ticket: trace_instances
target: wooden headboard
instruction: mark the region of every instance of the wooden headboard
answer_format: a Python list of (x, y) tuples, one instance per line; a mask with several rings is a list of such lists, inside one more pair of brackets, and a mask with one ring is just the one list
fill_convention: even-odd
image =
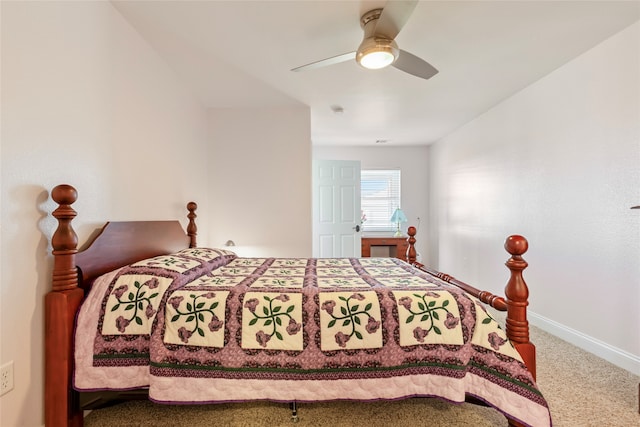
[(172, 253), (190, 246), (190, 236), (186, 235), (179, 221), (134, 221), (132, 222), (108, 222), (86, 248), (76, 254), (76, 265), (78, 269), (79, 286), (86, 288), (98, 277), (108, 272), (132, 263), (159, 255)]
[[(52, 242), (56, 263), (60, 257), (67, 259), (64, 268), (54, 267), (54, 275), (59, 271), (66, 279), (65, 288), (72, 288), (78, 286), (86, 290), (96, 278), (103, 274), (129, 264), (151, 257), (172, 253), (185, 248), (196, 246), (197, 227), (195, 223), (197, 204), (191, 201), (187, 205), (189, 223), (186, 234), (179, 221), (143, 221), (109, 222), (86, 244), (82, 250), (77, 250), (77, 237), (70, 222), (77, 214), (70, 206), (77, 200), (77, 191), (72, 186), (63, 184), (53, 188), (52, 197), (60, 206), (52, 213), (59, 220), (59, 226), (53, 237)], [(77, 284), (73, 273), (70, 269), (77, 271)]]
[(73, 361), (73, 333), (76, 314), (86, 291), (97, 277), (104, 273), (150, 257), (167, 254), (189, 247), (195, 247), (197, 230), (195, 223), (197, 205), (193, 201), (187, 204), (189, 222), (186, 233), (178, 221), (140, 221), (107, 223), (100, 231), (82, 250), (78, 250), (78, 239), (71, 223), (77, 212), (70, 206), (77, 200), (78, 193), (74, 187), (65, 184), (54, 187), (50, 195), (59, 206), (52, 214), (58, 221), (58, 226), (52, 237), (54, 264), (52, 275), (52, 290), (45, 296), (45, 426), (82, 426), (83, 414), (79, 404), (79, 394), (72, 389)]

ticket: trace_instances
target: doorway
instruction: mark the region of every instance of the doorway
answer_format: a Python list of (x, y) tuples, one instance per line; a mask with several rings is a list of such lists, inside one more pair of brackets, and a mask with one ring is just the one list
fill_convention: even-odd
[(313, 243), (312, 256), (318, 258), (361, 257), (361, 218), (360, 195), (360, 161), (314, 160), (312, 181), (313, 191)]

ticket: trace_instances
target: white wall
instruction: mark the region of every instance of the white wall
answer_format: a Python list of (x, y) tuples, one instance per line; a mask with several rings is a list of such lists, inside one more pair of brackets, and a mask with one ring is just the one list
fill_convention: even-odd
[(416, 237), (416, 250), (421, 256), (421, 262), (431, 265), (427, 242), (430, 238), (428, 230), (428, 201), (429, 197), (427, 184), (428, 180), (428, 150), (427, 146), (417, 147), (367, 147), (355, 146), (351, 147), (333, 146), (314, 146), (313, 151), (313, 158), (321, 160), (348, 160), (361, 161), (361, 169), (374, 169), (397, 168), (401, 169), (401, 197), (402, 207), (408, 219), (408, 223), (403, 224), (403, 229), (406, 233), (406, 228), (411, 225), (418, 227), (418, 233)]
[[(149, 219), (149, 212), (156, 219), (186, 219), (186, 203), (192, 199), (198, 202), (202, 212), (210, 211), (207, 171), (207, 113), (183, 88), (169, 69), (108, 2), (3, 2), (1, 6), (2, 104), (1, 156), (2, 177), (0, 317), (1, 339), (0, 363), (14, 362), (15, 389), (0, 398), (0, 424), (4, 427), (43, 425), (43, 340), (44, 295), (50, 288), (52, 260), (48, 243), (56, 223), (49, 214), (54, 207), (48, 192), (57, 184), (70, 183), (80, 191), (74, 223), (82, 243), (93, 229), (107, 220)], [(200, 215), (201, 241), (206, 237), (207, 226), (204, 215)]]
[(524, 258), (531, 264), (524, 274), (531, 291), (530, 306), (533, 322), (636, 373), (640, 371), (640, 211), (629, 208), (640, 203), (640, 23), (636, 23), (502, 103), (431, 147), (432, 229), (439, 231), (430, 242), (441, 269), (500, 293), (506, 282), (506, 270), (501, 266), (507, 256), (500, 246), (508, 234), (521, 234), (529, 238), (530, 248)]
[(213, 196), (212, 223), (210, 238), (211, 246), (220, 246), (230, 239), (238, 245), (233, 250), (240, 256), (310, 257), (312, 249), (311, 170), (310, 109), (305, 106), (262, 109), (210, 109), (211, 147), (213, 154), (208, 163), (212, 181), (219, 187)]

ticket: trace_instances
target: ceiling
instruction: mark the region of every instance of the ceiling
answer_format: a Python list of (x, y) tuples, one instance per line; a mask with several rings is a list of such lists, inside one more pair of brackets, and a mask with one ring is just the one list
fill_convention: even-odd
[[(424, 80), (390, 67), (378, 71), (365, 70), (352, 61), (303, 72), (291, 72), (292, 68), (329, 57), (356, 50), (362, 39), (359, 17), (365, 12), (385, 5), (386, 1), (271, 1), (114, 1), (114, 6), (174, 70), (206, 108), (249, 108), (309, 106), (311, 113), (312, 144), (317, 145), (376, 145), (376, 141), (386, 141), (387, 146), (427, 145), (436, 141), (609, 37), (640, 19), (640, 1), (421, 1), (396, 39), (399, 47), (427, 61), (440, 71), (434, 78)], [(337, 114), (331, 110), (335, 106), (343, 107), (343, 114)]]

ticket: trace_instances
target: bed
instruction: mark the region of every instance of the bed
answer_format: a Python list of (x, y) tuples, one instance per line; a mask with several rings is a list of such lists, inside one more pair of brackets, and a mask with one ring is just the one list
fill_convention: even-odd
[[(81, 396), (105, 392), (171, 404), (197, 404), (265, 400), (290, 403), (295, 421), (298, 403), (337, 400), (372, 401), (434, 396), (452, 402), (469, 401), (494, 407), (505, 415), (510, 425), (550, 426), (552, 421), (546, 401), (535, 384), (535, 348), (530, 341), (526, 313), (528, 290), (522, 276), (527, 242), (522, 236), (510, 236), (504, 246), (511, 256), (506, 264), (511, 274), (505, 290), (505, 298), (490, 294), (416, 262), (415, 228), (409, 227), (408, 263), (394, 258), (327, 259), (301, 258), (243, 258), (226, 249), (197, 247), (196, 203), (187, 203), (189, 224), (185, 233), (179, 221), (108, 222), (81, 250), (71, 223), (76, 214), (71, 206), (77, 199), (77, 191), (70, 185), (58, 185), (50, 194), (59, 207), (52, 213), (59, 223), (51, 241), (54, 259), (52, 290), (46, 296), (45, 412), (46, 426), (80, 426), (83, 420)], [(508, 313), (504, 331), (486, 308), (486, 304)]]

